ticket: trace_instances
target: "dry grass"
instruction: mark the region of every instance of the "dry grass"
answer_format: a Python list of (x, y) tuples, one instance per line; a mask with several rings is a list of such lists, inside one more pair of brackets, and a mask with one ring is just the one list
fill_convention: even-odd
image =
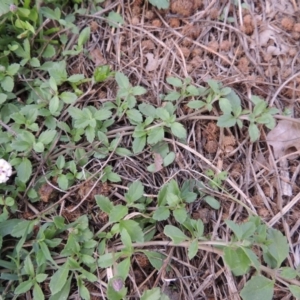
[[(207, 79), (212, 78), (235, 90), (241, 97), (244, 109), (251, 108), (250, 95), (259, 95), (281, 111), (287, 107), (292, 109), (294, 118), (299, 118), (300, 73), (299, 54), (299, 30), (300, 16), (293, 10), (298, 9), (296, 1), (285, 1), (288, 9), (284, 10), (276, 1), (268, 1), (269, 7), (262, 1), (249, 1), (249, 10), (222, 0), (182, 1), (194, 3), (194, 10), (189, 7), (184, 11), (173, 5), (171, 11), (159, 11), (142, 1), (105, 1), (105, 13), (115, 8), (123, 17), (126, 22), (121, 28), (111, 29), (100, 14), (81, 17), (78, 24), (82, 26), (91, 25), (92, 36), (89, 46), (91, 60), (79, 57), (68, 64), (70, 74), (79, 72), (91, 77), (95, 64), (108, 63), (115, 70), (121, 71), (129, 76), (133, 85), (138, 84), (147, 88), (148, 93), (137, 100), (159, 107), (162, 103), (159, 95), (167, 91), (166, 76), (174, 76), (183, 79), (189, 76), (196, 85), (204, 85)], [(59, 201), (51, 202), (49, 195), (45, 196), (50, 202), (37, 208), (28, 203), (33, 213), (29, 217), (51, 211), (59, 203), (60, 213), (70, 220), (82, 212), (91, 214), (96, 231), (102, 228), (107, 216), (100, 215), (89, 200), (94, 194), (105, 191), (116, 202), (121, 200), (128, 183), (140, 179), (146, 187), (146, 192), (151, 195), (157, 194), (163, 184), (174, 178), (179, 184), (190, 178), (206, 180), (203, 174), (208, 169), (228, 171), (229, 176), (226, 182), (227, 193), (214, 193), (221, 202), (221, 210), (214, 211), (200, 199), (187, 208), (194, 218), (201, 218), (205, 224), (205, 233), (215, 239), (229, 240), (229, 232), (224, 225), (224, 220), (229, 219), (243, 223), (251, 212), (260, 216), (268, 225), (281, 230), (288, 238), (291, 251), (285, 265), (293, 266), (299, 259), (298, 239), (299, 215), (299, 159), (289, 160), (287, 167), (288, 181), (292, 186), (293, 196), (286, 197), (282, 188), (281, 166), (274, 158), (271, 150), (265, 140), (266, 130), (261, 127), (261, 139), (252, 145), (245, 129), (219, 130), (216, 126), (217, 111), (204, 115), (196, 115), (182, 106), (177, 107), (177, 115), (188, 130), (188, 139), (185, 145), (173, 140), (167, 140), (176, 155), (176, 162), (154, 175), (145, 169), (152, 159), (152, 154), (147, 147), (143, 153), (133, 157), (120, 159), (112, 154), (105, 162), (91, 161), (87, 170), (97, 175), (108, 163), (114, 165), (114, 171), (122, 177), (121, 185), (102, 186), (92, 179), (76, 186), (62, 196)], [(208, 247), (203, 247), (192, 261), (188, 260), (186, 247), (178, 247), (166, 242), (162, 227), (158, 226), (153, 242), (142, 245), (145, 249), (154, 249), (166, 255), (165, 263), (161, 271), (157, 273), (142, 255), (135, 255), (127, 284), (131, 292), (131, 299), (138, 299), (144, 290), (156, 286), (163, 287), (172, 299), (240, 299), (239, 293), (248, 277), (235, 277), (224, 265), (220, 255)], [(89, 85), (81, 98), (82, 105), (92, 104), (96, 106), (115, 97), (117, 88), (114, 82), (110, 81), (91, 89)], [(120, 145), (130, 147), (133, 128), (122, 119), (108, 133), (109, 138), (121, 133)], [(103, 270), (98, 276), (102, 281), (89, 288), (95, 299), (101, 299), (106, 274)], [(288, 291), (277, 282), (274, 299), (291, 299)], [(89, 144), (77, 146), (89, 150)], [(118, 249), (118, 241), (111, 247)]]

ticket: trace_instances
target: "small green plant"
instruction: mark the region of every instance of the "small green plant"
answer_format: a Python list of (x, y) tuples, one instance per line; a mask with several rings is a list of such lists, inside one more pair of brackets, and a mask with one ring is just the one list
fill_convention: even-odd
[(157, 7), (159, 9), (165, 9), (169, 8), (170, 3), (169, 2), (171, 1), (167, 0), (148, 0), (152, 5)]

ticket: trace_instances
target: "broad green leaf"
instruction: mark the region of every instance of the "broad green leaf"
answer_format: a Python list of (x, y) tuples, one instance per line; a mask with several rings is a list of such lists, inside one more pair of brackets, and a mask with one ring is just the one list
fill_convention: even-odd
[(243, 250), (240, 248), (235, 249), (230, 247), (226, 247), (224, 251), (224, 259), (226, 263), (235, 276), (238, 276), (246, 274), (248, 272), (251, 265), (251, 261), (250, 260)]
[(21, 182), (25, 183), (28, 181), (32, 174), (32, 165), (30, 161), (26, 157), (24, 158), (23, 158), (21, 163), (17, 166), (16, 165), (17, 173), (18, 177)]
[(252, 222), (248, 222), (241, 224), (237, 224), (234, 222), (230, 220), (226, 220), (225, 222), (230, 229), (232, 230), (239, 241), (249, 238), (255, 232), (256, 228), (255, 224)]
[(143, 120), (142, 114), (136, 109), (130, 109), (132, 110), (127, 110), (126, 114), (128, 118), (132, 121), (133, 121), (133, 124), (141, 123)]
[(35, 299), (44, 300), (45, 298), (45, 297), (40, 286), (36, 283), (34, 284), (33, 293), (33, 298)]
[(167, 77), (166, 81), (171, 85), (175, 87), (182, 87), (183, 85), (182, 81), (178, 78), (172, 77)]
[(132, 247), (132, 240), (128, 232), (125, 228), (120, 228), (120, 232), (121, 240), (123, 244), (127, 249), (131, 249)]
[(171, 238), (174, 243), (175, 244), (179, 244), (184, 241), (189, 239), (180, 229), (172, 225), (166, 225), (164, 229), (164, 234)]
[(34, 57), (32, 58), (31, 58), (29, 62), (32, 67), (37, 67), (35, 68), (40, 67), (40, 62), (38, 58)]
[(87, 140), (89, 143), (93, 143), (93, 142), (95, 138), (96, 133), (95, 132), (95, 128), (94, 128), (91, 126), (87, 126), (85, 129), (85, 135), (87, 139)]
[(129, 272), (129, 271), (131, 264), (130, 257), (127, 258), (123, 260), (119, 263), (117, 265), (117, 272), (118, 276), (121, 276), (125, 281), (128, 276)]
[[(20, 223), (21, 223), (20, 227), (24, 228), (23, 222), (29, 222), (31, 221), (27, 221), (18, 219), (10, 219), (3, 222), (0, 222), (0, 236), (4, 237), (5, 236), (11, 234), (12, 230), (13, 232), (14, 227), (19, 228), (16, 226)], [(18, 229), (17, 230), (18, 232)], [(22, 237), (22, 234), (21, 235)]]
[(260, 135), (260, 132), (257, 125), (253, 123), (252, 122), (249, 126), (249, 129), (248, 129), (251, 142), (254, 142), (259, 139)]
[(102, 268), (106, 268), (110, 267), (114, 264), (115, 260), (119, 257), (117, 255), (113, 255), (113, 253), (107, 253), (100, 256), (98, 260), (98, 266)]
[(155, 6), (159, 9), (167, 9), (169, 6), (169, 0), (149, 0), (150, 3)]
[(49, 285), (51, 292), (53, 295), (61, 291), (65, 285), (66, 284), (69, 273), (69, 268), (67, 263), (63, 264), (65, 265), (60, 266), (58, 270), (52, 275)]
[(207, 82), (210, 87), (213, 91), (214, 93), (218, 94), (220, 93), (220, 89), (219, 84), (216, 80), (210, 79), (208, 80), (207, 81)]
[(154, 144), (158, 143), (158, 142), (163, 140), (164, 136), (164, 128), (162, 127), (158, 127), (154, 128), (149, 131), (147, 141), (149, 145)]
[(298, 272), (294, 269), (289, 267), (283, 267), (280, 272), (280, 274), (283, 278), (288, 279), (294, 279), (298, 276)]
[(30, 290), (33, 285), (33, 280), (29, 279), (31, 280), (24, 281), (17, 286), (14, 292), (14, 293), (18, 295), (18, 294), (22, 294), (25, 293)]
[(124, 74), (120, 72), (116, 72), (115, 78), (119, 87), (125, 89), (129, 89), (130, 87), (130, 85), (128, 77), (124, 75)]
[(107, 177), (109, 181), (114, 182), (120, 182), (121, 180), (121, 178), (117, 173), (111, 172), (107, 174)]
[(191, 101), (186, 105), (190, 108), (195, 109), (199, 109), (205, 106), (206, 104), (206, 103), (200, 100), (195, 100)]
[(144, 188), (143, 184), (139, 181), (134, 181), (129, 187), (129, 189), (127, 193), (125, 193), (125, 198), (127, 202), (128, 203), (132, 203), (136, 201), (142, 197), (144, 192)]
[(274, 282), (263, 276), (259, 275), (257, 276), (252, 276), (252, 277), (245, 285), (240, 294), (243, 300), (272, 300), (273, 298), (274, 286)]
[(163, 206), (159, 207), (155, 210), (155, 211), (153, 215), (153, 219), (158, 221), (162, 221), (168, 219), (169, 215), (170, 217), (170, 212), (168, 208)]
[(12, 76), (16, 75), (20, 67), (20, 65), (16, 63), (12, 63), (14, 64), (11, 64), (8, 66), (6, 71), (8, 75)]
[(188, 257), (190, 260), (195, 257), (198, 251), (198, 240), (193, 240), (190, 244), (188, 248)]
[(65, 284), (61, 290), (57, 293), (52, 295), (49, 299), (50, 300), (68, 300), (69, 298), (70, 288), (72, 277), (73, 276), (70, 276)]
[(230, 93), (226, 95), (226, 99), (228, 99), (231, 105), (233, 111), (236, 116), (237, 112), (241, 110), (241, 101), (239, 97), (235, 92), (236, 91), (231, 90), (231, 92)]
[(153, 106), (149, 104), (143, 103), (138, 106), (138, 107), (141, 113), (142, 113), (146, 116), (149, 116), (154, 118), (156, 114), (156, 110), (154, 106)]
[(99, 206), (102, 211), (108, 214), (110, 213), (113, 208), (113, 204), (109, 199), (109, 198), (102, 195), (96, 195), (95, 197), (97, 205)]
[(62, 101), (67, 104), (71, 104), (75, 103), (77, 99), (77, 95), (75, 93), (69, 92), (66, 91), (66, 92), (61, 93), (60, 96), (59, 96)]
[(49, 110), (51, 114), (55, 114), (57, 111), (59, 107), (59, 100), (58, 96), (55, 96), (50, 100), (49, 105)]
[(79, 82), (85, 78), (86, 77), (82, 74), (73, 74), (75, 75), (71, 75), (68, 79), (69, 82), (75, 83)]
[(276, 260), (277, 264), (276, 268), (279, 268), (284, 260), (286, 259), (289, 253), (289, 246), (287, 240), (287, 238), (278, 230), (269, 227), (267, 237), (270, 244), (267, 247), (269, 254)]
[(150, 251), (146, 250), (142, 252), (146, 255), (149, 260), (151, 264), (155, 269), (160, 270), (163, 265), (164, 261), (164, 259), (167, 257), (161, 253), (152, 251)]
[(187, 135), (186, 130), (182, 124), (177, 122), (173, 122), (175, 123), (171, 124), (171, 131), (173, 135), (181, 139), (185, 139)]
[(2, 0), (0, 4), (0, 17), (5, 14), (9, 12), (10, 10), (10, 5), (14, 4), (14, 1), (12, 0)]
[(24, 268), (25, 274), (30, 275), (32, 277), (34, 277), (35, 273), (34, 268), (32, 261), (30, 257), (30, 255), (27, 255), (24, 261)]
[(4, 91), (8, 92), (12, 92), (12, 91), (14, 87), (14, 82), (13, 78), (9, 76), (5, 76), (0, 82), (1, 86), (2, 87)]
[(219, 99), (219, 104), (220, 108), (224, 114), (231, 114), (232, 110), (231, 104), (229, 100), (226, 98), (223, 98)]
[(174, 101), (178, 100), (181, 96), (181, 94), (180, 93), (176, 91), (173, 91), (169, 93), (164, 97), (165, 102), (166, 101)]
[(132, 154), (132, 152), (126, 148), (118, 147), (117, 149), (116, 147), (115, 153), (118, 155), (124, 157), (133, 155)]
[(44, 144), (45, 145), (47, 145), (54, 141), (53, 140), (55, 136), (57, 133), (57, 131), (55, 130), (47, 130), (43, 131), (40, 135), (38, 139), (38, 141)]
[(89, 26), (85, 28), (81, 31), (81, 32), (78, 38), (78, 45), (81, 46), (82, 46), (89, 40), (90, 36), (90, 28)]
[(121, 15), (120, 14), (113, 11), (111, 11), (106, 18), (107, 22), (108, 20), (109, 25), (116, 28), (116, 26), (117, 28), (119, 24), (120, 25), (124, 24), (124, 21)]
[(176, 156), (174, 152), (171, 152), (166, 155), (168, 156), (165, 156), (163, 160), (163, 164), (165, 167), (169, 165), (174, 162)]
[(109, 214), (109, 223), (118, 222), (125, 217), (128, 213), (128, 208), (126, 206), (120, 205), (115, 205), (111, 210)]
[(205, 202), (211, 206), (213, 208), (217, 210), (220, 208), (220, 204), (219, 201), (214, 198), (215, 197), (209, 196), (205, 196), (204, 198)]
[(48, 274), (37, 274), (36, 277), (37, 282), (40, 283), (46, 280), (48, 276)]
[(176, 221), (181, 224), (187, 219), (188, 215), (185, 208), (178, 208), (173, 211), (173, 215)]
[(46, 58), (51, 58), (56, 54), (56, 50), (54, 46), (49, 44), (48, 44), (42, 55), (42, 57), (48, 59)]
[(147, 91), (144, 87), (140, 86), (136, 86), (132, 88), (132, 92), (134, 96), (135, 95), (136, 96), (145, 94)]
[(142, 152), (146, 144), (146, 137), (144, 136), (140, 137), (136, 137), (133, 142), (132, 149), (135, 154), (138, 153)]
[(256, 255), (252, 250), (248, 248), (242, 247), (243, 250), (248, 257), (251, 262), (251, 265), (256, 268), (257, 271), (259, 271), (260, 267), (260, 263)]
[(58, 176), (57, 181), (59, 188), (63, 190), (67, 190), (69, 186), (69, 181), (66, 175), (62, 174)]
[(45, 144), (40, 143), (42, 142), (38, 142), (34, 144), (33, 147), (34, 151), (41, 153), (44, 152), (44, 148), (45, 150), (44, 145)]
[(296, 285), (289, 285), (289, 287), (288, 285), (289, 289), (295, 298), (296, 297), (298, 300), (300, 297), (300, 287)]
[(128, 233), (133, 241), (139, 242), (143, 242), (144, 240), (144, 235), (142, 230), (138, 223), (132, 220), (120, 220), (119, 227), (120, 225), (120, 230), (123, 229), (125, 229)]
[(7, 99), (7, 95), (3, 93), (0, 93), (0, 105), (4, 103), (6, 100)]
[(110, 110), (106, 109), (102, 109), (98, 110), (98, 111), (94, 113), (94, 117), (95, 119), (100, 121), (109, 119), (111, 117), (112, 113)]
[(156, 117), (164, 121), (168, 120), (170, 117), (170, 113), (164, 108), (160, 107), (156, 109)]
[(237, 121), (237, 119), (233, 116), (230, 114), (225, 114), (221, 116), (218, 119), (217, 125), (220, 127), (231, 127), (235, 125)]
[(198, 88), (194, 87), (196, 86), (191, 85), (186, 88), (188, 89), (186, 89), (189, 94), (190, 95), (194, 96), (198, 96), (199, 95), (199, 91)]

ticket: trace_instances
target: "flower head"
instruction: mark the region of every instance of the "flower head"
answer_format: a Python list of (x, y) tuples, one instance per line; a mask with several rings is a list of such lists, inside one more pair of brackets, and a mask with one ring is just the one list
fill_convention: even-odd
[(0, 159), (0, 183), (3, 183), (7, 181), (11, 175), (12, 173), (12, 168), (10, 164), (5, 160), (4, 159)]

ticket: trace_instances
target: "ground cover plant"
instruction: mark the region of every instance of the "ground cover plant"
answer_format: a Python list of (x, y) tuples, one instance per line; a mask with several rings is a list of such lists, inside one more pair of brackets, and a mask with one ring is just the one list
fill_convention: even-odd
[(299, 241), (299, 144), (300, 132), (298, 115), (299, 79), (298, 46), (300, 21), (296, 1), (267, 1), (268, 7), (257, 1), (204, 1), (193, 0), (73, 1), (50, 0), (42, 2), (5, 0), (0, 3), (0, 285), (0, 299), (174, 299), (283, 299), (300, 298)]

